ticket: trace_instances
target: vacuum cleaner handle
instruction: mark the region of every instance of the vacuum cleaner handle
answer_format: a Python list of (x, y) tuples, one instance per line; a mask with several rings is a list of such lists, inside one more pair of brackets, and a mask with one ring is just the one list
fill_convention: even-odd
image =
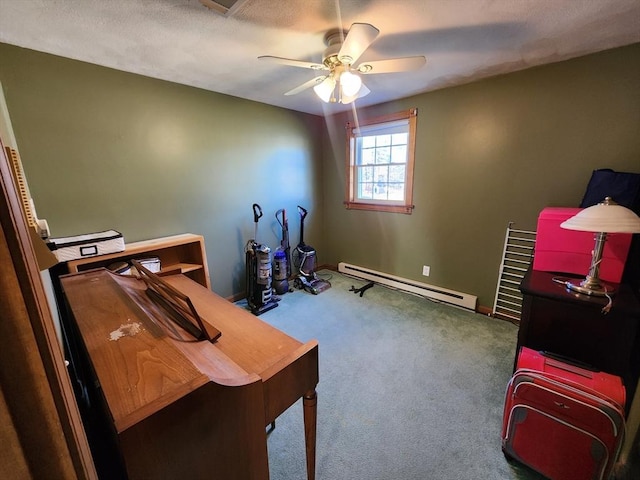
[(304, 220), (308, 213), (306, 209), (300, 206), (297, 206), (298, 211), (300, 215), (301, 220), (300, 221), (300, 237), (299, 246), (303, 246), (304, 244)]
[(254, 219), (254, 223), (257, 223), (259, 219), (260, 218), (264, 215), (263, 214), (261, 207), (257, 204), (254, 203), (253, 206)]
[[(284, 229), (288, 228), (288, 223), (286, 217), (286, 212), (284, 209), (280, 209), (275, 213), (275, 217), (278, 222), (279, 222), (280, 226)], [(278, 216), (280, 213), (282, 216), (282, 220), (280, 220)]]

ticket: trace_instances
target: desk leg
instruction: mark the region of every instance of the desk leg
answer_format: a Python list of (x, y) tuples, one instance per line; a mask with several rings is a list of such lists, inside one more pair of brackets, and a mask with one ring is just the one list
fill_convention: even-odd
[(307, 480), (315, 480), (316, 454), (316, 435), (317, 413), (317, 394), (315, 390), (304, 395), (303, 400), (303, 408), (305, 432), (306, 455), (307, 463)]

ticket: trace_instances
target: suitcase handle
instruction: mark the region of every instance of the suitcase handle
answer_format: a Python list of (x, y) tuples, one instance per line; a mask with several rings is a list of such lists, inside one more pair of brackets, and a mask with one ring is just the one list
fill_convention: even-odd
[(592, 373), (598, 370), (586, 363), (578, 361), (574, 359), (553, 353), (542, 351), (540, 353), (545, 359), (545, 364), (563, 370), (588, 378), (593, 378)]

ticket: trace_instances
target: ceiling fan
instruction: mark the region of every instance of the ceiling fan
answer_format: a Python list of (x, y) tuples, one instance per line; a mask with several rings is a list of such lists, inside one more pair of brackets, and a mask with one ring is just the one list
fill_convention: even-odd
[(423, 66), (426, 62), (425, 56), (415, 56), (365, 62), (356, 65), (357, 61), (379, 34), (379, 30), (370, 24), (362, 23), (353, 23), (347, 32), (340, 29), (334, 29), (327, 32), (324, 37), (324, 41), (327, 47), (323, 55), (322, 63), (315, 63), (272, 56), (260, 56), (259, 59), (296, 67), (307, 68), (323, 73), (284, 94), (293, 95), (312, 87), (317, 95), (325, 102), (347, 104), (371, 92), (363, 83), (360, 75), (401, 72), (415, 70)]

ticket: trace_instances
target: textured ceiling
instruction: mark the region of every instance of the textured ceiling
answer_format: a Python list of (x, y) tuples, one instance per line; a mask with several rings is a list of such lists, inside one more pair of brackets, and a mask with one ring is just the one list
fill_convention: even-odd
[(363, 78), (371, 94), (356, 101), (356, 106), (371, 105), (432, 90), (633, 43), (640, 42), (640, 0), (241, 0), (234, 11), (225, 16), (202, 5), (199, 0), (0, 0), (0, 41), (6, 43), (304, 112), (320, 115), (329, 114), (349, 107), (321, 103), (311, 88), (295, 96), (283, 96), (285, 92), (315, 77), (311, 70), (258, 61), (257, 56), (270, 55), (321, 63), (324, 49), (323, 36), (327, 30), (340, 26), (347, 28), (354, 22), (370, 23), (380, 30), (380, 35), (360, 59), (368, 61), (415, 55), (426, 55), (427, 64), (415, 72), (369, 75)]

